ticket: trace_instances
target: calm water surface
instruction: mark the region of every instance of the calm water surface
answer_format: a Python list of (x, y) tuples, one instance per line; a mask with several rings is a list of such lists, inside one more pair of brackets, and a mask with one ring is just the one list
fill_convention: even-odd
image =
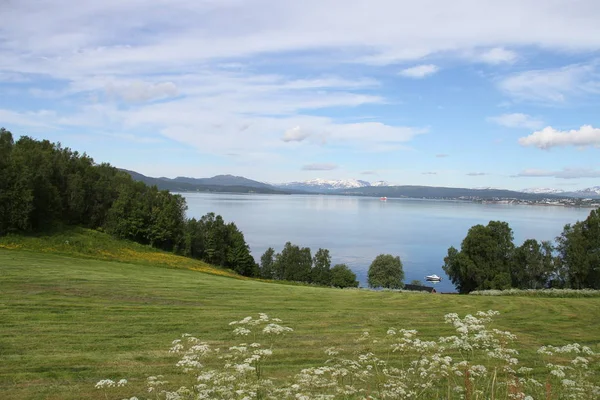
[(443, 260), (450, 246), (459, 247), (469, 228), (477, 224), (486, 224), (491, 220), (507, 221), (513, 230), (516, 244), (520, 245), (525, 239), (552, 240), (561, 233), (564, 225), (584, 219), (589, 215), (590, 209), (556, 207), (479, 204), (467, 202), (397, 199), (388, 199), (385, 203), (377, 198), (307, 195), (266, 195), (185, 193), (188, 209), (187, 216), (199, 218), (209, 212), (222, 215), (226, 222), (234, 222), (244, 234), (257, 262), (268, 247), (273, 247), (278, 253), (287, 241), (305, 247), (310, 247), (313, 255), (319, 247), (330, 249), (333, 263), (346, 263), (356, 274), (362, 286), (366, 286), (366, 276), (369, 265), (378, 254), (387, 253), (400, 256), (404, 266), (406, 282), (435, 273), (445, 279), (435, 287), (442, 291), (454, 291), (453, 287), (442, 270)]

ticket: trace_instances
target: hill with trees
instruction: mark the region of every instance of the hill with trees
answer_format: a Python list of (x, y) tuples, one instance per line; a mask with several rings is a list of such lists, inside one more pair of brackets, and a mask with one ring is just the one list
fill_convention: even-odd
[(198, 220), (185, 218), (186, 203), (183, 197), (133, 179), (130, 175), (105, 163), (97, 164), (88, 156), (45, 140), (40, 141), (24, 136), (15, 142), (12, 133), (2, 128), (0, 132), (0, 235), (11, 233), (32, 233), (54, 230), (62, 226), (77, 226), (105, 231), (114, 236), (205, 261), (214, 265), (230, 268), (242, 275), (256, 276), (258, 269), (242, 233), (233, 223), (225, 223), (221, 217), (210, 213)]

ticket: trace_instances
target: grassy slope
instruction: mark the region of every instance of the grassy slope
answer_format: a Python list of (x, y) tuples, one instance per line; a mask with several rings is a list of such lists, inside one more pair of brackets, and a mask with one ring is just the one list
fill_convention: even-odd
[(56, 232), (31, 236), (11, 235), (0, 238), (0, 249), (19, 250), (27, 250), (42, 253), (48, 253), (100, 260), (106, 260), (124, 262), (136, 264), (161, 266), (169, 268), (188, 269), (218, 275), (233, 277), (240, 279), (246, 279), (229, 270), (214, 267), (201, 261), (178, 256), (130, 241), (116, 239), (102, 232), (81, 228), (70, 228)]
[[(101, 378), (129, 378), (131, 387), (116, 393), (115, 398), (123, 398), (127, 394), (141, 394), (145, 376), (161, 373), (170, 374), (175, 359), (166, 352), (171, 341), (185, 331), (207, 340), (225, 340), (231, 338), (227, 322), (261, 311), (281, 318), (296, 331), (282, 344), (280, 352), (272, 360), (275, 371), (297, 371), (303, 366), (320, 363), (325, 359), (321, 349), (330, 346), (349, 346), (363, 329), (381, 333), (391, 326), (419, 329), (429, 339), (452, 332), (442, 321), (445, 312), (464, 313), (490, 309), (501, 311), (496, 327), (518, 334), (522, 352), (521, 360), (536, 360), (535, 349), (543, 344), (585, 343), (600, 352), (600, 299), (555, 299), (404, 294), (289, 286), (217, 276), (184, 269), (168, 269), (154, 261), (152, 257), (138, 259), (136, 264), (77, 258), (61, 255), (0, 248), (0, 399), (54, 399), (105, 398), (92, 386)], [(13, 239), (0, 241), (0, 247), (20, 241), (22, 247), (42, 247), (49, 239)], [(110, 241), (99, 234), (95, 242)], [(90, 253), (82, 243), (80, 253)], [(83, 237), (96, 233), (80, 232)]]

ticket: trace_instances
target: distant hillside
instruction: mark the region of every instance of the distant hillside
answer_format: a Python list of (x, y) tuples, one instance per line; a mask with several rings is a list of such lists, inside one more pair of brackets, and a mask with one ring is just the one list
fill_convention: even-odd
[[(149, 177), (134, 171), (120, 169), (124, 172), (128, 173), (134, 180), (143, 182), (149, 185), (156, 186), (161, 190), (167, 190), (173, 192), (202, 192), (225, 193), (250, 193), (273, 194), (290, 194), (290, 191), (284, 191), (262, 183), (263, 187), (245, 185), (235, 182), (241, 182), (246, 181), (251, 183), (262, 184), (259, 182), (239, 177), (235, 177), (228, 175), (223, 175), (212, 178), (199, 179), (179, 177), (174, 179)], [(214, 182), (210, 184), (196, 183), (197, 181)], [(222, 183), (218, 184), (215, 182), (228, 182), (229, 184)], [(239, 179), (229, 179), (229, 177), (234, 178), (241, 178)]]
[(241, 186), (277, 190), (276, 188), (268, 184), (245, 178), (240, 176), (226, 175), (218, 175), (211, 178), (201, 178), (179, 177), (173, 179), (163, 178), (160, 179), (170, 180), (176, 182), (198, 185), (225, 186)]
[(549, 188), (533, 188), (525, 189), (522, 191), (526, 193), (549, 194), (553, 194), (566, 197), (583, 198), (600, 199), (600, 186), (596, 186), (588, 188), (574, 191), (565, 191), (561, 189)]
[(578, 192), (551, 193), (533, 190), (523, 192), (494, 188), (480, 188), (476, 189), (464, 188), (436, 187), (408, 185), (398, 186), (385, 186), (386, 182), (377, 182), (373, 184), (365, 181), (353, 180), (341, 180), (337, 181), (316, 179), (311, 181), (286, 183), (275, 186), (238, 176), (228, 175), (220, 175), (210, 178), (200, 178), (178, 177), (173, 179), (148, 177), (134, 171), (122, 170), (128, 173), (136, 180), (141, 181), (149, 185), (155, 185), (160, 189), (175, 192), (211, 192), (285, 194), (314, 194), (355, 195), (398, 198), (456, 199), (461, 198), (474, 200), (479, 199), (483, 200), (502, 199), (534, 200), (586, 197), (596, 198), (598, 194), (591, 189)]
[(540, 200), (546, 198), (559, 198), (560, 196), (547, 194), (525, 193), (507, 190), (497, 189), (478, 189), (458, 188), (438, 187), (416, 186), (370, 186), (358, 188), (335, 190), (334, 193), (339, 194), (346, 194), (372, 196), (398, 197), (419, 198), (469, 198), (492, 199), (496, 198), (511, 199), (534, 200)]

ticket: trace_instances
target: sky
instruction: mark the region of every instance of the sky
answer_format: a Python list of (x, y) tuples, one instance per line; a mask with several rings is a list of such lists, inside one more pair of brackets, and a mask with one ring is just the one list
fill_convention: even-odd
[(210, 177), (219, 174), (232, 174), (272, 183), (314, 179), (358, 179), (410, 185), (520, 189), (546, 187), (572, 191), (600, 184), (600, 0), (419, 0), (314, 0), (292, 1), (270, 0), (0, 0), (0, 124), (18, 137), (22, 135), (55, 141), (104, 162), (152, 176)]

